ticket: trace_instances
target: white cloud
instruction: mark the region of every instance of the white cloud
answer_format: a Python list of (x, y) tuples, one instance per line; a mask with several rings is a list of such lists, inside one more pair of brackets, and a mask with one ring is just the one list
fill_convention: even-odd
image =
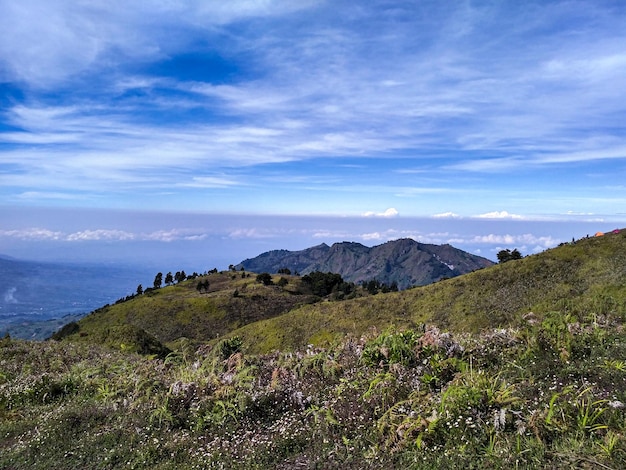
[(381, 233), (377, 232), (373, 232), (371, 233), (366, 233), (361, 235), (360, 238), (367, 241), (375, 240), (376, 241), (385, 240), (386, 238)]
[(203, 176), (201, 177), (193, 177), (192, 182), (188, 183), (181, 183), (180, 186), (192, 187), (199, 188), (223, 188), (235, 186), (239, 185), (241, 183), (232, 179), (224, 177), (208, 176)]
[(371, 211), (366, 212), (362, 215), (365, 217), (395, 217), (399, 215), (399, 212), (394, 208), (389, 208), (384, 211), (385, 212), (379, 213)]
[(553, 247), (561, 243), (560, 239), (549, 236), (538, 236), (526, 233), (528, 234), (513, 235), (511, 234), (491, 234), (475, 236), (465, 241), (471, 243), (512, 246), (521, 244), (525, 245), (529, 244), (539, 246), (543, 249)]
[(72, 242), (73, 241), (100, 241), (104, 240), (109, 241), (121, 241), (134, 240), (137, 236), (126, 231), (105, 229), (98, 229), (96, 230), (86, 230), (73, 233), (66, 236), (65, 240)]
[(23, 0), (19, 2), (1, 2), (0, 7), (0, 55), (12, 79), (18, 79), (39, 87), (49, 87), (87, 70), (94, 72), (105, 67), (112, 68), (128, 61), (142, 62), (166, 57), (169, 53), (188, 47), (194, 37), (214, 27), (253, 17), (267, 17), (284, 15), (314, 5), (315, 1), (302, 1), (296, 2), (235, 0), (227, 2), (199, 2), (192, 0), (173, 2), (150, 0), (130, 4), (121, 0), (77, 3), (71, 0)]
[(8, 230), (0, 230), (0, 237), (4, 237), (35, 241), (40, 240), (59, 240), (63, 238), (63, 234), (62, 232), (39, 228), (24, 228), (26, 229)]
[(239, 228), (230, 231), (228, 235), (230, 238), (237, 239), (253, 239), (270, 238), (274, 236), (274, 235), (266, 230), (255, 228)]
[[(377, 1), (363, 4), (284, 0), (211, 2), (188, 1), (102, 2), (23, 0), (0, 3), (0, 80), (22, 91), (25, 99), (11, 99), (0, 123), (13, 130), (0, 135), (5, 144), (2, 161), (13, 169), (0, 172), (0, 188), (15, 192), (7, 198), (48, 199), (61, 205), (77, 190), (89, 201), (115, 192), (120, 206), (148, 202), (147, 192), (170, 190), (201, 197), (204, 189), (229, 190), (229, 200), (247, 210), (266, 210), (259, 198), (231, 197), (241, 188), (266, 185), (269, 194), (275, 185), (267, 181), (294, 181), (309, 173), (307, 166), (294, 164), (316, 158), (357, 158), (362, 167), (369, 167), (369, 158), (397, 160), (387, 168), (381, 164), (379, 188), (397, 187), (391, 197), (421, 197), (425, 208), (440, 193), (457, 192), (460, 198), (472, 193), (464, 178), (468, 170), (479, 176), (491, 172), (565, 167), (572, 162), (618, 163), (626, 159), (623, 122), (626, 69), (624, 11), (583, 0), (579, 9), (560, 1), (529, 9), (516, 3), (469, 5), (453, 9), (440, 2), (398, 2), (385, 11)], [(182, 54), (190, 56), (197, 52), (223, 61), (229, 73), (219, 77), (219, 67), (207, 67), (207, 76), (179, 77), (168, 67)], [(334, 175), (350, 207), (364, 193), (343, 183), (350, 177), (330, 169), (318, 179)], [(286, 168), (276, 179), (253, 178), (270, 164)], [(516, 219), (516, 214), (492, 212), (478, 217)], [(391, 209), (382, 213), (367, 212), (368, 217), (393, 217), (399, 214)], [(244, 167), (249, 170), (248, 177), (227, 176)], [(435, 215), (436, 219), (455, 217), (452, 212)], [(407, 182), (411, 174), (425, 181)], [(375, 203), (370, 191), (366, 207)], [(548, 199), (530, 201), (537, 206)]]
[(4, 302), (7, 304), (17, 304), (18, 302), (14, 295), (18, 288), (14, 287), (10, 287), (4, 294)]
[(496, 211), (492, 212), (486, 213), (480, 215), (474, 216), (478, 218), (491, 219), (523, 219), (524, 217), (520, 215), (515, 214), (511, 214), (506, 211)]
[(435, 214), (431, 217), (436, 218), (458, 218), (462, 217), (460, 215), (453, 212), (447, 212), (443, 213)]
[(151, 241), (170, 242), (179, 240), (196, 241), (207, 239), (208, 234), (205, 230), (199, 229), (182, 229), (158, 230), (151, 232), (132, 232), (124, 230), (112, 229), (89, 229), (68, 233), (39, 228), (26, 228), (28, 229), (10, 230), (0, 230), (0, 237), (3, 237), (34, 241), (86, 242), (107, 241), (115, 242), (136, 241)]

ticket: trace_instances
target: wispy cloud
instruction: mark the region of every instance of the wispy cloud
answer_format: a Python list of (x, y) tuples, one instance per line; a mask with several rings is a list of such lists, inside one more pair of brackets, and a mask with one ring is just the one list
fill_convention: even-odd
[(64, 234), (62, 232), (39, 228), (27, 228), (29, 229), (5, 230), (0, 230), (0, 237), (15, 238), (26, 240), (59, 240), (64, 238)]
[(161, 242), (184, 241), (191, 241), (204, 240), (209, 234), (208, 232), (196, 229), (179, 229), (161, 230), (150, 232), (130, 232), (125, 230), (113, 229), (89, 229), (73, 232), (65, 232), (39, 228), (25, 228), (27, 229), (7, 230), (0, 230), (0, 237), (24, 240), (41, 241), (82, 242), (93, 242), (110, 241), (115, 242), (138, 241), (157, 241)]
[[(198, 208), (209, 195), (229, 201), (230, 207), (252, 211), (283, 210), (286, 189), (298, 192), (302, 214), (327, 205), (328, 193), (336, 195), (333, 208), (360, 215), (383, 202), (403, 214), (455, 213), (467, 216), (487, 210), (490, 195), (476, 196), (487, 187), (500, 194), (503, 206), (516, 199), (515, 186), (532, 187), (557, 171), (566, 172), (573, 185), (600, 186), (588, 173), (598, 165), (609, 180), (602, 184), (618, 186), (616, 166), (626, 170), (624, 90), (626, 86), (625, 9), (609, 3), (556, 1), (539, 4), (409, 2), (368, 2), (286, 1), (176, 2), (148, 1), (128, 5), (117, 0), (106, 3), (28, 0), (0, 4), (0, 79), (6, 91), (0, 118), (0, 203), (43, 201), (61, 206), (80, 198), (85, 204), (146, 205), (156, 192), (168, 192)], [(529, 212), (566, 212), (551, 198), (528, 191), (526, 202)], [(516, 176), (512, 185), (496, 180), (494, 176)], [(562, 188), (548, 188), (553, 194), (567, 194)], [(341, 165), (316, 164), (341, 159)]]

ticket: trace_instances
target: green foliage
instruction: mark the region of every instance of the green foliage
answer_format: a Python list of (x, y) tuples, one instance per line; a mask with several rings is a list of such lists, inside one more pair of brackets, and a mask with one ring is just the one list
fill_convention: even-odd
[[(573, 319), (553, 312), (539, 322), (518, 328), (457, 336), (429, 326), (418, 330), (388, 330), (383, 334), (348, 339), (331, 349), (308, 347), (294, 353), (280, 352), (260, 356), (243, 354), (241, 338), (225, 338), (213, 347), (201, 346), (198, 350), (190, 339), (177, 341), (178, 349), (162, 359), (67, 340), (35, 343), (5, 339), (0, 342), (0, 436), (0, 468), (52, 468), (60, 462), (67, 468), (393, 468), (573, 468), (578, 461), (595, 468), (623, 468), (626, 464), (626, 377), (622, 362), (626, 355), (624, 328), (614, 317), (605, 323), (581, 322), (573, 329)], [(568, 344), (572, 352), (568, 358), (561, 357), (555, 350)], [(587, 354), (574, 354), (578, 343), (587, 343)]]
[(415, 348), (417, 344), (418, 336), (415, 332), (411, 331), (396, 333), (385, 333), (380, 335), (373, 341), (369, 342), (363, 351), (362, 361), (369, 366), (388, 366), (392, 364), (401, 364), (406, 366), (413, 365), (416, 360)]
[(52, 334), (51, 339), (56, 340), (60, 340), (66, 337), (77, 333), (80, 329), (80, 328), (77, 322), (72, 321), (68, 323), (56, 332)]
[(158, 289), (161, 288), (163, 281), (163, 274), (160, 272), (156, 274), (155, 277), (153, 284), (154, 289)]
[(345, 283), (341, 275), (334, 273), (324, 273), (316, 271), (302, 277), (302, 283), (309, 288), (313, 295), (323, 297), (327, 296), (336, 291), (339, 290), (345, 295), (350, 293), (353, 287), (349, 284)]
[(384, 293), (393, 292), (398, 292), (398, 287), (397, 282), (393, 282), (389, 285), (381, 282), (378, 280), (374, 279), (363, 283), (363, 287), (371, 294), (374, 295), (380, 292)]
[(243, 344), (242, 340), (238, 337), (232, 337), (221, 341), (218, 346), (220, 353), (221, 358), (225, 360), (232, 356), (234, 354), (240, 352)]
[(262, 273), (257, 275), (256, 278), (256, 282), (268, 286), (273, 284), (273, 280), (271, 274), (266, 272), (267, 273)]
[(518, 249), (515, 249), (511, 251), (510, 249), (504, 249), (506, 250), (502, 250), (497, 253), (497, 258), (499, 262), (500, 263), (504, 263), (509, 261), (521, 259), (523, 257), (522, 256)]

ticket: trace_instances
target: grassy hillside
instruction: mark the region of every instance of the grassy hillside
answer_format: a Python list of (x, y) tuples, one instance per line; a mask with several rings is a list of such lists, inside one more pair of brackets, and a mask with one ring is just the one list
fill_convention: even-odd
[(231, 333), (242, 338), (251, 352), (268, 352), (274, 349), (297, 348), (307, 344), (326, 346), (349, 335), (359, 336), (373, 327), (381, 331), (390, 326), (398, 328), (414, 328), (423, 323), (434, 324), (441, 328), (459, 332), (478, 332), (484, 329), (517, 326), (524, 322), (523, 317), (531, 313), (540, 318), (548, 312), (557, 311), (581, 321), (609, 314), (626, 315), (626, 231), (616, 234), (608, 234), (603, 237), (585, 239), (518, 260), (505, 263), (441, 282), (396, 293), (389, 293), (342, 302), (330, 302), (304, 306), (280, 316), (243, 327)]
[[(246, 352), (260, 353), (301, 348), (307, 345), (328, 346), (350, 336), (357, 337), (373, 329), (380, 331), (392, 326), (396, 328), (417, 328), (424, 323), (434, 324), (443, 329), (459, 332), (478, 332), (484, 329), (519, 326), (530, 313), (539, 319), (548, 312), (557, 311), (582, 321), (607, 314), (626, 315), (626, 231), (597, 238), (584, 239), (530, 256), (429, 285), (398, 292), (361, 297), (349, 300), (316, 302), (313, 296), (303, 294), (299, 277), (290, 277), (286, 287), (265, 286), (256, 282), (256, 276), (238, 272), (219, 273), (153, 291), (123, 303), (101, 309), (78, 322), (79, 328), (71, 337), (75, 340), (105, 343), (119, 347), (136, 341), (115, 327), (129, 325), (144, 330), (160, 342), (175, 348), (177, 339), (188, 338), (195, 342), (214, 342), (225, 336), (242, 338)], [(198, 292), (196, 283), (209, 279), (209, 293)]]
[[(206, 294), (196, 291), (197, 280), (162, 289), (102, 310), (82, 320), (63, 341), (29, 342), (7, 338), (0, 340), (0, 469), (88, 468), (101, 469), (281, 469), (304, 468), (347, 469), (429, 469), (454, 468), (483, 469), (626, 468), (626, 338), (625, 325), (626, 237), (619, 233), (600, 238), (586, 240), (423, 288), (338, 302), (327, 301), (311, 305), (288, 305), (286, 299), (298, 299), (296, 278), (285, 289), (257, 284), (254, 279), (225, 273), (209, 277), (212, 288)], [(199, 332), (210, 323), (229, 333), (198, 347), (188, 340), (169, 341), (172, 352), (163, 351), (151, 335), (175, 340), (180, 331), (191, 335), (195, 323)], [(272, 318), (254, 322), (265, 301)], [(234, 286), (241, 288), (243, 298), (232, 296)], [(282, 349), (265, 355), (252, 351)], [(136, 347), (120, 347), (129, 338)], [(237, 301), (246, 299), (245, 305), (236, 311)], [(332, 345), (324, 349), (307, 343)], [(274, 300), (282, 307), (271, 311)]]
[(422, 331), (389, 332), (346, 341), (330, 349), (309, 348), (290, 353), (263, 355), (241, 354), (236, 341), (224, 341), (212, 349), (181, 350), (159, 359), (85, 343), (0, 340), (0, 468), (13, 469), (87, 468), (94, 469), (285, 469), (302, 468), (347, 469), (430, 469), (453, 468), (483, 469), (626, 468), (626, 335), (620, 318), (609, 316), (598, 322), (578, 322), (558, 314), (550, 314), (541, 322), (478, 334), (451, 335), (430, 327)]
[[(171, 345), (184, 337), (195, 342), (209, 341), (250, 323), (285, 313), (302, 304), (314, 301), (314, 296), (303, 294), (298, 290), (299, 280), (295, 277), (284, 287), (262, 285), (256, 281), (256, 275), (242, 272), (224, 272), (211, 274), (170, 286), (150, 291), (127, 301), (104, 307), (81, 319), (71, 336), (73, 340), (103, 343), (118, 347), (122, 343), (131, 346), (133, 338), (124, 337), (119, 327), (128, 325), (143, 330), (161, 343)], [(197, 290), (198, 283), (210, 282), (208, 290)]]

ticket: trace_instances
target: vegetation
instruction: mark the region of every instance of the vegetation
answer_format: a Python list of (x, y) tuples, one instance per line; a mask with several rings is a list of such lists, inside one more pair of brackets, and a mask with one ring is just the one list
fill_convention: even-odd
[(511, 251), (510, 249), (504, 249), (506, 250), (502, 250), (497, 253), (497, 258), (500, 264), (501, 263), (502, 263), (514, 260), (520, 259), (523, 257), (522, 256), (518, 249), (515, 249)]
[(74, 468), (414, 468), (622, 468), (626, 467), (626, 340), (622, 318), (608, 316), (580, 319), (555, 311), (540, 321), (531, 318), (520, 328), (495, 330), (477, 335), (443, 333), (434, 327), (369, 334), (360, 338), (349, 338), (331, 349), (307, 348), (294, 353), (244, 354), (240, 338), (223, 340), (214, 347), (191, 348), (187, 342), (162, 359), (84, 343), (51, 341), (36, 343), (8, 339), (0, 340), (0, 468), (25, 469)]
[(626, 237), (623, 232), (577, 242), (422, 288), (370, 295), (361, 287), (354, 299), (337, 301), (337, 283), (325, 298), (306, 293), (311, 286), (301, 278), (283, 273), (267, 285), (246, 274), (214, 273), (145, 292), (125, 302), (102, 309), (62, 329), (53, 340), (37, 343), (4, 338), (0, 344), (0, 468), (22, 469), (73, 468), (260, 468), (416, 468), (526, 468), (626, 468)]

